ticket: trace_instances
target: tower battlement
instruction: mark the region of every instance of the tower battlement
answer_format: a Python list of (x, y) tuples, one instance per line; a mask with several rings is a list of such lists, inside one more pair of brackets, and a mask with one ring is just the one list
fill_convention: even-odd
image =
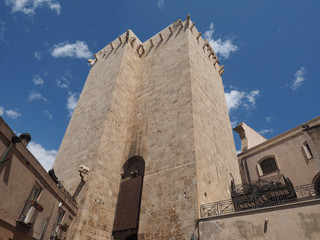
[(198, 32), (195, 26), (195, 22), (192, 22), (189, 14), (184, 22), (180, 18), (167, 27), (144, 42), (142, 43), (140, 40), (130, 29), (128, 30), (113, 41), (94, 55), (96, 57), (93, 59), (88, 59), (88, 62), (93, 66), (99, 59), (107, 57), (116, 49), (120, 47), (124, 44), (130, 44), (132, 49), (135, 49), (140, 58), (142, 57), (146, 57), (152, 50), (156, 51), (160, 44), (166, 44), (175, 33), (176, 37), (181, 31), (186, 31), (188, 28), (190, 31), (196, 38), (199, 44), (203, 49), (205, 54), (207, 54), (208, 58), (221, 75), (222, 75), (224, 71), (223, 66), (219, 66), (220, 62), (215, 52), (207, 40), (202, 38), (200, 32)]

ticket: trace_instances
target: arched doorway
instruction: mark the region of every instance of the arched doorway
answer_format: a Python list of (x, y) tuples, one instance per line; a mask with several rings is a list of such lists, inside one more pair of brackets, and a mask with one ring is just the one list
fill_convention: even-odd
[(124, 240), (137, 240), (137, 234), (133, 234), (129, 236)]
[(320, 175), (319, 173), (315, 181), (314, 182), (314, 188), (317, 195), (320, 195)]
[(140, 210), (142, 189), (143, 185), (143, 179), (145, 168), (145, 163), (142, 157), (136, 156), (129, 159), (124, 163), (123, 168), (123, 172), (121, 175), (121, 180), (117, 203), (115, 218), (113, 228), (113, 236), (115, 240), (137, 240)]

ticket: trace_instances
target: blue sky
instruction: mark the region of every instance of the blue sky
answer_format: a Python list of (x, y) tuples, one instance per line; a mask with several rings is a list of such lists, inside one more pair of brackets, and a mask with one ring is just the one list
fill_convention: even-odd
[[(50, 168), (62, 139), (71, 115), (90, 69), (86, 60), (128, 29), (132, 30), (143, 42), (179, 18), (185, 20), (187, 14), (191, 14), (191, 20), (196, 22), (196, 28), (209, 40), (226, 70), (223, 77), (231, 121), (233, 126), (243, 121), (269, 139), (319, 115), (318, 99), (320, 84), (317, 72), (319, 68), (320, 40), (320, 1), (274, 0), (226, 0), (222, 1), (162, 0), (111, 1), (105, 0), (75, 1), (41, 0), (5, 0), (0, 2), (0, 77), (1, 81), (0, 114), (16, 133), (28, 132), (33, 136), (29, 148), (46, 169)], [(236, 148), (240, 149), (238, 136), (236, 136)]]

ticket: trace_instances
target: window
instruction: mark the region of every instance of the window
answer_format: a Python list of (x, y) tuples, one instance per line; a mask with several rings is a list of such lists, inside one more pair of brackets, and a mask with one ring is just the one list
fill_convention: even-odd
[(43, 210), (42, 206), (37, 203), (37, 201), (42, 190), (40, 186), (37, 184), (35, 184), (27, 200), (24, 208), (20, 216), (19, 220), (26, 224), (30, 226), (32, 225), (35, 219), (36, 211), (42, 208)]
[(275, 158), (271, 157), (270, 157), (263, 160), (259, 163), (258, 164), (258, 168), (260, 175), (264, 175), (278, 170), (278, 167)]
[(307, 158), (308, 159), (309, 159), (313, 158), (313, 154), (312, 153), (309, 145), (306, 141), (303, 145), (303, 149), (305, 154)]
[(61, 225), (64, 215), (65, 215), (65, 211), (61, 208), (59, 208), (58, 211), (58, 216), (55, 224), (54, 227), (52, 234), (52, 237), (55, 239), (57, 239), (61, 237), (60, 235), (62, 234), (60, 230), (63, 228), (62, 223)]

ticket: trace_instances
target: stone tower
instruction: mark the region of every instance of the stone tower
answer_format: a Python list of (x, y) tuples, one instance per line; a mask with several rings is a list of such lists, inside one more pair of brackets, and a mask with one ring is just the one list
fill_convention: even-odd
[[(142, 43), (130, 29), (97, 53), (94, 60), (89, 60), (92, 67), (62, 142), (54, 164), (54, 168), (59, 178), (70, 192), (74, 194), (79, 204), (79, 212), (71, 227), (70, 239), (196, 239), (200, 204), (222, 200), (230, 198), (229, 188), (231, 177), (240, 182), (237, 160), (221, 76), (224, 70), (220, 65), (215, 53), (207, 41), (203, 39), (188, 16), (187, 21), (178, 20), (148, 40)], [(78, 171), (80, 164), (90, 169), (85, 180), (81, 180)]]

